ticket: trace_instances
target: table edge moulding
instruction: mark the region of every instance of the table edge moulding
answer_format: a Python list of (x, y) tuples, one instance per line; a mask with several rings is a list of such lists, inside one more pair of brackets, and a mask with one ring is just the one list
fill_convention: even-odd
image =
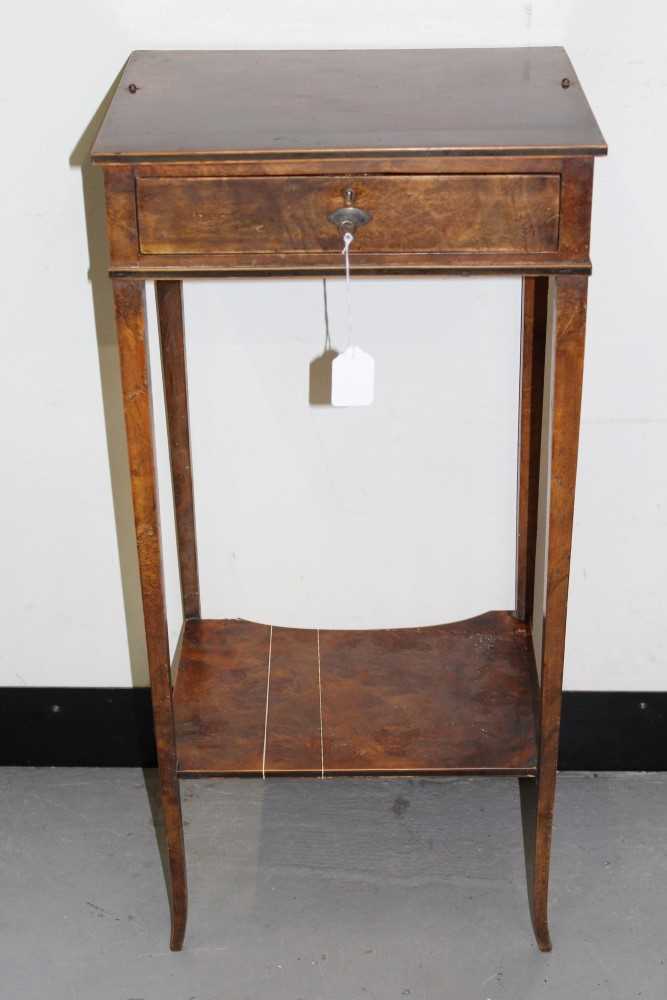
[[(135, 52), (128, 60), (91, 153), (104, 172), (110, 269), (115, 306), (135, 524), (168, 862), (172, 950), (182, 949), (188, 900), (179, 780), (201, 776), (473, 774), (516, 776), (520, 781), (531, 915), (539, 948), (550, 950), (547, 905), (584, 348), (594, 156), (606, 154), (606, 145), (563, 48), (288, 52)], [(341, 236), (354, 235), (355, 274), (518, 274), (523, 280), (519, 417), (516, 605), (463, 621), (427, 627), (357, 631), (284, 628), (280, 624), (201, 619), (189, 428), (182, 280), (196, 277), (341, 275)], [(171, 662), (167, 632), (147, 336), (145, 281), (155, 280), (183, 615), (181, 636)]]

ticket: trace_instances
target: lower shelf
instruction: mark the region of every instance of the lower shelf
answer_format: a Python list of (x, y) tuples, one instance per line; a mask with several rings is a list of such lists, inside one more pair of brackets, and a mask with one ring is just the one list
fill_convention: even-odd
[(185, 622), (174, 695), (179, 776), (299, 774), (303, 775), (439, 773), (533, 775), (536, 770), (535, 687), (532, 643), (529, 629), (507, 612), (498, 611), (453, 624), (422, 628), (353, 631), (289, 629), (236, 620), (202, 620)]

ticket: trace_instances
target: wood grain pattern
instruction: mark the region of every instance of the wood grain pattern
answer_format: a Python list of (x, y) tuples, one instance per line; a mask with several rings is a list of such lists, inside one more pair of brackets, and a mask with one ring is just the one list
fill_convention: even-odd
[(179, 569), (183, 614), (185, 619), (200, 618), (200, 603), (194, 503), (189, 425), (187, 376), (184, 334), (182, 283), (178, 281), (157, 281), (156, 286), (156, 297), (171, 470), (174, 501)]
[[(275, 157), (297, 153), (408, 150), (448, 153), (606, 153), (606, 146), (568, 56), (561, 47), (533, 48), (316, 51), (173, 51), (137, 52), (131, 54), (92, 151), (96, 160), (155, 157), (211, 158), (252, 151)], [(564, 76), (571, 81), (567, 90), (560, 85)]]
[[(197, 253), (140, 253), (137, 225), (136, 182), (141, 186), (142, 178), (161, 179), (207, 178), (220, 180), (221, 170), (228, 179), (245, 177), (257, 182), (261, 177), (296, 181), (341, 177), (346, 181), (363, 175), (375, 183), (383, 176), (404, 181), (409, 177), (508, 175), (545, 174), (560, 177), (560, 216), (558, 222), (558, 245), (555, 250), (482, 252), (470, 246), (461, 251), (433, 252), (429, 250), (373, 253), (353, 245), (354, 269), (364, 274), (510, 273), (533, 274), (590, 273), (589, 246), (590, 207), (593, 175), (591, 157), (441, 157), (426, 155), (418, 158), (402, 156), (352, 160), (329, 161), (325, 159), (279, 160), (254, 159), (239, 161), (180, 163), (168, 162), (105, 166), (110, 239), (110, 269), (113, 274), (153, 277), (312, 275), (339, 275), (341, 262), (339, 250), (312, 252), (293, 250), (285, 252), (263, 248), (255, 252)], [(431, 212), (438, 212), (432, 223), (446, 234), (446, 218), (439, 205), (431, 205)], [(276, 226), (274, 212), (258, 225)], [(465, 220), (457, 223), (463, 231)]]
[(187, 911), (187, 885), (179, 787), (176, 775), (174, 725), (162, 562), (156, 473), (153, 440), (153, 425), (146, 325), (144, 282), (115, 279), (113, 286), (116, 316), (136, 534), (161, 793), (169, 866), (171, 906), (171, 949), (180, 950), (183, 943)]
[(321, 774), (320, 709), (316, 630), (279, 628), (273, 627), (266, 749), (266, 772), (272, 774)]
[(546, 601), (542, 650), (539, 747), (535, 834), (535, 856), (533, 878), (533, 918), (538, 945), (543, 950), (551, 950), (547, 911), (550, 858), (559, 738), (568, 593), (584, 355), (587, 291), (587, 279), (579, 276), (564, 276), (555, 279), (555, 322), (553, 354), (553, 388), (548, 534)]
[(326, 157), (316, 154), (306, 157), (269, 158), (249, 153), (247, 157), (210, 160), (178, 160), (140, 161), (130, 164), (104, 164), (104, 170), (121, 168), (132, 171), (135, 177), (272, 177), (382, 175), (459, 174), (563, 174), (564, 164), (589, 157), (577, 157), (521, 155), (486, 156), (480, 155), (438, 155), (424, 150), (418, 156), (410, 153), (395, 153), (369, 156), (361, 154)]
[(573, 157), (564, 159), (561, 177), (561, 216), (559, 234), (559, 251), (563, 258), (575, 260), (588, 259), (589, 255), (591, 212), (593, 183), (594, 161), (592, 157)]
[(530, 623), (532, 619), (535, 577), (541, 439), (548, 295), (548, 278), (524, 277), (522, 293), (522, 335), (519, 422), (519, 446), (517, 514), (516, 614), (520, 620)]
[(529, 771), (535, 764), (535, 737), (532, 698), (532, 665), (529, 632), (506, 612), (494, 612), (463, 622), (429, 628), (355, 631), (327, 631), (321, 633), (322, 688), (325, 773)]
[[(324, 774), (467, 773), (534, 774), (535, 768), (534, 670), (529, 630), (508, 612), (493, 612), (462, 623), (418, 629), (351, 631), (320, 630), (323, 749)], [(186, 623), (176, 694), (176, 726), (180, 776), (261, 773), (268, 663), (269, 628), (251, 623), (206, 621)], [(266, 773), (320, 773), (322, 767), (316, 630), (273, 629), (267, 736)]]
[(211, 759), (216, 761), (216, 774), (261, 774), (263, 749), (269, 642), (269, 626), (233, 620), (225, 621), (193, 620), (186, 622), (174, 696), (179, 773), (184, 774), (209, 771)]
[(356, 232), (354, 253), (483, 251), (532, 253), (558, 250), (560, 178), (558, 174), (488, 175), (355, 176), (270, 178), (187, 178), (141, 177), (137, 179), (137, 205), (141, 254), (200, 254), (338, 251), (340, 247), (340, 233), (327, 217), (345, 204), (343, 191), (350, 186), (355, 192), (357, 205), (373, 214), (371, 221)]
[(104, 178), (106, 209), (106, 222), (110, 267), (111, 272), (137, 261), (139, 252), (136, 205), (136, 192), (133, 168), (125, 165), (115, 165), (104, 168)]
[[(111, 275), (121, 277), (140, 277), (146, 280), (169, 278), (180, 280), (202, 278), (339, 277), (344, 273), (341, 269), (341, 255), (338, 251), (330, 254), (282, 253), (175, 255), (138, 255), (137, 263), (112, 269)], [(501, 254), (461, 252), (430, 254), (426, 253), (354, 254), (351, 259), (354, 273), (367, 276), (492, 275), (522, 275), (591, 274), (591, 260), (569, 260), (556, 253), (516, 254), (505, 252)]]

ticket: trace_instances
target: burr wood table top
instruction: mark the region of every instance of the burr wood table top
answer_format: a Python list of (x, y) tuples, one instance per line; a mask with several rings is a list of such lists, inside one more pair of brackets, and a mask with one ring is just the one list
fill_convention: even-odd
[(93, 150), (93, 159), (103, 162), (153, 158), (213, 158), (252, 153), (271, 155), (417, 152), (433, 154), (592, 155), (607, 153), (605, 142), (564, 48), (530, 48), (333, 51), (137, 51), (130, 56)]

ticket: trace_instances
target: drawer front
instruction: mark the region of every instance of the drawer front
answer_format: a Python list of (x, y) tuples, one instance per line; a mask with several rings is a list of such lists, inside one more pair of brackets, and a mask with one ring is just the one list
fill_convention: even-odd
[(560, 197), (560, 174), (474, 174), (341, 176), (321, 177), (136, 177), (139, 248), (142, 254), (329, 253), (340, 248), (340, 235), (327, 216), (344, 205), (344, 189), (353, 188), (357, 206), (372, 214), (372, 221), (357, 230), (354, 251), (369, 253), (441, 253), (453, 252), (528, 253), (555, 252), (558, 248)]

